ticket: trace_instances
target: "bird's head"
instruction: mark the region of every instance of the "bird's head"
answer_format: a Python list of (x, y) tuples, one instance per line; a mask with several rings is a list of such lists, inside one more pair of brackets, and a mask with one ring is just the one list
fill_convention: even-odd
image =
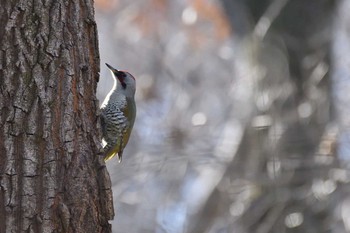
[(136, 89), (136, 83), (135, 79), (129, 72), (118, 70), (106, 63), (107, 66), (111, 71), (113, 75), (116, 79), (118, 84), (117, 87), (117, 91), (119, 91), (125, 94), (125, 96), (130, 97), (134, 97)]

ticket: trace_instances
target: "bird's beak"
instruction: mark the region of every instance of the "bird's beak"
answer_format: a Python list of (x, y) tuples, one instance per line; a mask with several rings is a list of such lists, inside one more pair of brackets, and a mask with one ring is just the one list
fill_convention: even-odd
[(109, 65), (110, 64), (105, 63), (106, 65), (118, 79), (120, 82), (123, 82), (124, 75), (125, 76), (123, 71), (120, 71), (116, 69)]
[(105, 63), (108, 68), (113, 72), (117, 72), (115, 73), (120, 72), (118, 70), (109, 65), (110, 64)]

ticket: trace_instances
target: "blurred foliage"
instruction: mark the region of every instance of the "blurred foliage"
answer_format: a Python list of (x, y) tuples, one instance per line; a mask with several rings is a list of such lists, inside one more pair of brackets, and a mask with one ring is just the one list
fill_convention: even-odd
[[(116, 215), (113, 225), (114, 232), (165, 232), (169, 233), (192, 232), (235, 232), (239, 233), (290, 232), (350, 232), (348, 191), (349, 173), (343, 164), (347, 156), (348, 100), (349, 71), (350, 63), (347, 36), (349, 3), (331, 0), (195, 0), (179, 1), (157, 0), (97, 0), (95, 4), (100, 41), (101, 60), (123, 70), (127, 70), (136, 77), (138, 114), (131, 140), (124, 153), (125, 158), (122, 164), (112, 161), (107, 164), (112, 178)], [(97, 94), (101, 103), (111, 86), (112, 78), (105, 67), (101, 66), (101, 77)], [(344, 151), (341, 161), (336, 157), (339, 146)], [(342, 145), (337, 142), (340, 136)]]

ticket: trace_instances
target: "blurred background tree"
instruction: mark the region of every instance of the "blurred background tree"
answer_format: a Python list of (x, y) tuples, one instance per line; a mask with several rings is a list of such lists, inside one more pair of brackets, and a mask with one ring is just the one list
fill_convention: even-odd
[[(342, 164), (347, 155), (348, 99), (349, 59), (348, 12), (350, 6), (346, 1), (324, 0), (189, 0), (185, 1), (145, 0), (128, 1), (124, 0), (97, 0), (96, 11), (100, 40), (101, 60), (135, 75), (137, 82), (137, 99), (138, 114), (131, 139), (124, 153), (125, 157), (122, 164), (112, 161), (107, 164), (112, 178), (116, 217), (113, 223), (118, 227), (114, 232), (165, 232), (169, 233), (188, 232), (277, 232), (349, 232), (348, 208), (349, 202), (346, 198), (348, 190), (349, 174)], [(103, 66), (97, 94), (101, 104), (111, 85), (112, 78)], [(343, 159), (338, 160), (337, 153)]]

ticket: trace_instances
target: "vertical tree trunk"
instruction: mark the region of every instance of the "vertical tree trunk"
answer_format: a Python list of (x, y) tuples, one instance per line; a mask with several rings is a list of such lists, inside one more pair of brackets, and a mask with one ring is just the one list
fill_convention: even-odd
[(98, 105), (95, 95), (99, 74), (99, 57), (96, 27), (92, 0), (65, 1), (61, 0), (30, 1), (22, 0), (2, 0), (0, 10), (0, 182), (0, 232), (112, 232), (108, 222), (113, 216), (112, 198), (108, 173), (98, 157), (100, 135), (97, 113)]

